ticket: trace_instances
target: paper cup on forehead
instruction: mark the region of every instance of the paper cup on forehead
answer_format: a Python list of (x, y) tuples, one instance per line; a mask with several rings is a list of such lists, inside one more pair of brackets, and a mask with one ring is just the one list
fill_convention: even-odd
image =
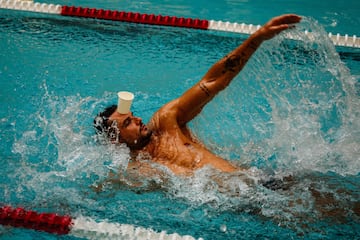
[(122, 91), (118, 92), (118, 104), (117, 111), (121, 114), (126, 114), (130, 112), (131, 105), (134, 98), (134, 94), (130, 92), (125, 91)]

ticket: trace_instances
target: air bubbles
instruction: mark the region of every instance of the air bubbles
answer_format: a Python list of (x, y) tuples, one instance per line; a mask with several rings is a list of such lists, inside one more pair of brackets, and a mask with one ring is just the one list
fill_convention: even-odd
[(224, 224), (223, 223), (220, 227), (220, 231), (224, 233), (227, 231), (227, 226)]

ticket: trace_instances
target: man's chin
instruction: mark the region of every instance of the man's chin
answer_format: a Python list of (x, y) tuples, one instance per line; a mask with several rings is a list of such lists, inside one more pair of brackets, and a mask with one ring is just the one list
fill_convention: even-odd
[(127, 145), (131, 148), (129, 149), (135, 150), (139, 150), (143, 148), (150, 142), (152, 134), (152, 132), (151, 130), (147, 130), (146, 133), (144, 133), (141, 137), (141, 138), (136, 141), (136, 144), (129, 145), (129, 144)]
[(152, 131), (151, 130), (147, 130), (147, 132), (145, 136), (142, 138), (146, 141), (149, 142), (151, 138), (152, 134)]
[(142, 138), (146, 138), (151, 137), (152, 133), (153, 132), (149, 129), (147, 128), (143, 130), (141, 136), (142, 134)]

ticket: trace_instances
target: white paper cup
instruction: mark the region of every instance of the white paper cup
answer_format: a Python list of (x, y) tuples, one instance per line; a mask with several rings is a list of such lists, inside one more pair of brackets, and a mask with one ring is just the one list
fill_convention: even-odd
[(134, 94), (130, 92), (122, 91), (120, 92), (118, 92), (118, 104), (117, 111), (121, 114), (126, 114), (130, 112), (131, 105), (134, 98)]

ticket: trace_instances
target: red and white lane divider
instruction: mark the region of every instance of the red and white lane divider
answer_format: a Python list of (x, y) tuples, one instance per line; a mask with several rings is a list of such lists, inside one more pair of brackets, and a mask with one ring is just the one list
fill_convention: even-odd
[(192, 240), (196, 239), (189, 235), (181, 236), (177, 233), (169, 234), (164, 231), (160, 232), (156, 232), (152, 229), (148, 229), (127, 224), (111, 223), (104, 221), (97, 221), (84, 217), (73, 218), (69, 216), (63, 216), (53, 213), (40, 213), (33, 211), (26, 210), (22, 208), (13, 208), (9, 206), (4, 206), (0, 208), (0, 225), (31, 229), (60, 235), (70, 235), (76, 237), (88, 239), (124, 239), (169, 240)]
[[(108, 10), (100, 9), (69, 6), (65, 6), (35, 2), (27, 0), (0, 0), (0, 8), (7, 9), (36, 12), (61, 15), (66, 16), (103, 19), (106, 20), (130, 22), (144, 24), (146, 24), (190, 28), (231, 32), (247, 34), (251, 34), (261, 27), (258, 25), (240, 23), (242, 24), (219, 21), (195, 19), (171, 16), (166, 16), (150, 14), (145, 14), (130, 12)], [(351, 36), (347, 34), (343, 36), (339, 34), (335, 34), (329, 33), (328, 36), (336, 46), (342, 46), (360, 48), (360, 38), (355, 35)], [(304, 32), (308, 35), (312, 35), (308, 32)]]

